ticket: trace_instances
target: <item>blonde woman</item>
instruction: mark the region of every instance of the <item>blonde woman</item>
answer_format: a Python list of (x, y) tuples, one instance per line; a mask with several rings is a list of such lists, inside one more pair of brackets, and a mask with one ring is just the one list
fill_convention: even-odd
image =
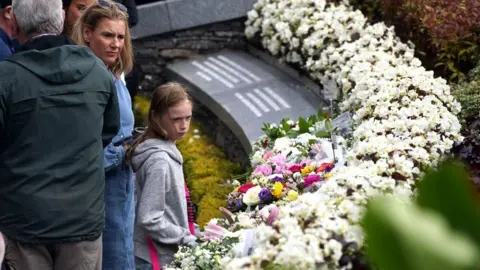
[(105, 213), (106, 217), (105, 228), (103, 235), (103, 270), (114, 269), (129, 270), (134, 269), (133, 230), (135, 215), (134, 189), (132, 168), (124, 163), (125, 153), (129, 147), (134, 125), (134, 116), (132, 110), (130, 96), (125, 84), (121, 79), (121, 74), (130, 72), (133, 64), (132, 46), (128, 24), (128, 17), (126, 8), (122, 5), (108, 0), (99, 0), (85, 10), (75, 25), (71, 37), (78, 45), (87, 45), (97, 57), (101, 59), (111, 72), (113, 80), (116, 86), (120, 112), (121, 127), (118, 134), (104, 150), (105, 186)]

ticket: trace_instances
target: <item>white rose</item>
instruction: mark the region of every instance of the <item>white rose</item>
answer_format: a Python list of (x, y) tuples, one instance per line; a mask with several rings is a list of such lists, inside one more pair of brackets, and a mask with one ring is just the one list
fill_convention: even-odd
[(245, 193), (243, 197), (243, 201), (246, 205), (253, 206), (258, 205), (261, 201), (259, 195), (262, 189), (260, 186), (256, 186), (252, 188), (251, 188)]

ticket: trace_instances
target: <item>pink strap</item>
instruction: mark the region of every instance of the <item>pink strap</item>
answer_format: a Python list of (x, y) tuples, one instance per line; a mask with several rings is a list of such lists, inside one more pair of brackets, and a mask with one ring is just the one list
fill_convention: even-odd
[(157, 252), (152, 240), (151, 241), (150, 237), (146, 236), (146, 238), (149, 248), (150, 258), (152, 263), (153, 269), (154, 270), (161, 270), (161, 266)]
[[(195, 235), (195, 227), (193, 222), (188, 221), (189, 230), (191, 234), (191, 235)], [(186, 183), (184, 183), (184, 185), (186, 197), (190, 197), (188, 188)], [(188, 214), (188, 208), (187, 210), (187, 216)]]

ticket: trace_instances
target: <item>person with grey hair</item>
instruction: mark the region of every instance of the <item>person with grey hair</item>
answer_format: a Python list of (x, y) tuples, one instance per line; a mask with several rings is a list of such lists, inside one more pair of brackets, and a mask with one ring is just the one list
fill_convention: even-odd
[(118, 133), (120, 125), (118, 102), (112, 76), (100, 59), (96, 57), (88, 47), (75, 45), (67, 36), (59, 35), (63, 31), (64, 19), (61, 0), (13, 0), (13, 14), (19, 30), (18, 39), (21, 45), (20, 51), (0, 63), (0, 230), (4, 236), (8, 251), (5, 258), (15, 269), (24, 270), (67, 269), (71, 270), (96, 269), (100, 270), (102, 266), (102, 234), (104, 227), (104, 181), (103, 150)]
[(2, 61), (9, 56), (14, 52), (14, 44), (12, 38), (16, 38), (17, 30), (16, 25), (13, 17), (12, 8), (12, 0), (0, 0), (0, 61)]

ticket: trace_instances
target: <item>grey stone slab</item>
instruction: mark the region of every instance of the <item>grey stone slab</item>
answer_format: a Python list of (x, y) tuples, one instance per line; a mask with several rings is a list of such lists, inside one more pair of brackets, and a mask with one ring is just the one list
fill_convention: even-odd
[(251, 152), (251, 142), (257, 140), (262, 133), (261, 129), (264, 123), (278, 123), (285, 117), (296, 119), (301, 116), (306, 117), (316, 113), (322, 101), (299, 82), (277, 69), (270, 66), (247, 53), (234, 51), (224, 51), (219, 53), (201, 56), (194, 59), (177, 61), (167, 67), (167, 78), (187, 83), (192, 90), (192, 95), (203, 104), (210, 108), (214, 114), (222, 120), (238, 137), (247, 152)]
[(257, 0), (243, 0), (244, 2), (244, 6), (247, 12), (253, 9), (253, 6), (256, 1)]
[(138, 7), (138, 11), (139, 21), (137, 25), (131, 29), (132, 35), (134, 39), (150, 36), (171, 31), (172, 29), (168, 10), (167, 6), (167, 2), (157, 2), (150, 4), (142, 5)]
[(216, 22), (242, 17), (246, 15), (245, 6), (242, 0), (200, 0), (202, 1), (194, 0), (179, 0), (177, 1), (168, 1), (167, 3), (170, 15), (171, 25), (174, 30), (179, 30)]

